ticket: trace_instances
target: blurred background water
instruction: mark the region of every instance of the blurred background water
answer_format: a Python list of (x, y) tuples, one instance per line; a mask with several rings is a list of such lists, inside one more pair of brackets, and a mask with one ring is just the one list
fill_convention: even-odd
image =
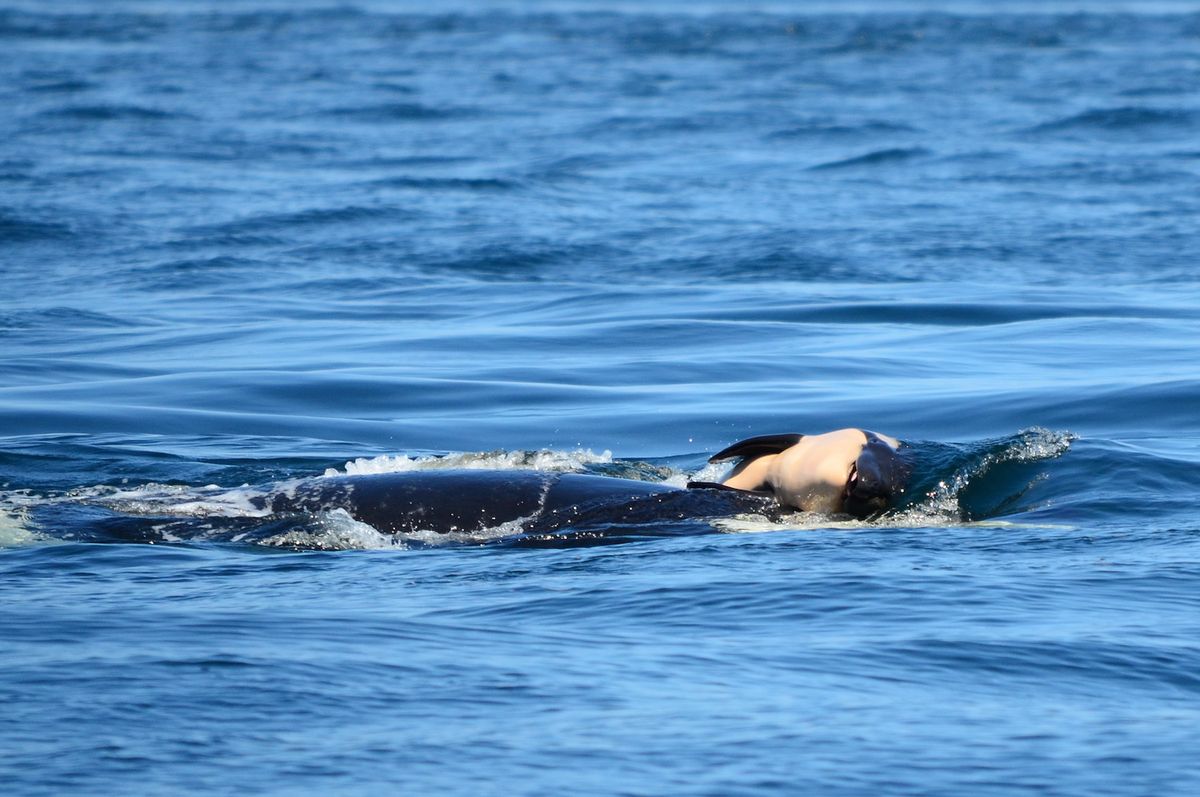
[[(395, 793), (552, 794), (1193, 794), (1200, 786), (1200, 524), (1200, 308), (1200, 10), (1187, 3), (1006, 3), (360, 2), (1, 2), (0, 23), (0, 766), (7, 794)], [(682, 483), (719, 447), (755, 433), (823, 431), (856, 425), (898, 436), (926, 454), (913, 507), (874, 525), (815, 518), (647, 529), (624, 544), (527, 551), (489, 537), (443, 545), (383, 536), (338, 517), (312, 517), (302, 530), (242, 538), (203, 531), (157, 546), (95, 517), (168, 505), (202, 518), (231, 511), (260, 485), (306, 476), (456, 466), (574, 470)]]

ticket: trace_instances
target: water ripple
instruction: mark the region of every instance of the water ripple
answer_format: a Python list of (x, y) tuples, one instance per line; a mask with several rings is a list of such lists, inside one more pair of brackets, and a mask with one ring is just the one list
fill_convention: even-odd
[(874, 151), (863, 155), (827, 162), (810, 167), (811, 170), (827, 170), (844, 169), (868, 166), (881, 166), (901, 163), (928, 156), (932, 154), (929, 150), (921, 147), (893, 148)]
[(1141, 107), (1113, 107), (1088, 110), (1072, 116), (1040, 124), (1028, 130), (1033, 133), (1074, 132), (1108, 132), (1119, 133), (1177, 129), (1182, 131), (1196, 127), (1197, 116), (1195, 112), (1178, 109), (1160, 109)]

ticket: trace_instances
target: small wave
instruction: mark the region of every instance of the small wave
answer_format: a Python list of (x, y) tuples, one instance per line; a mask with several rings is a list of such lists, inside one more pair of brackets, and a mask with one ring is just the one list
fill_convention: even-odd
[(479, 158), (459, 155), (446, 155), (426, 154), (388, 157), (381, 156), (373, 157), (353, 158), (336, 161), (336, 167), (343, 169), (359, 169), (377, 173), (387, 169), (436, 166), (451, 166), (478, 162)]
[(83, 105), (69, 106), (43, 111), (38, 114), (40, 118), (63, 119), (88, 122), (99, 121), (147, 121), (189, 119), (196, 119), (192, 114), (134, 105), (103, 104), (101, 105)]
[(436, 177), (390, 177), (371, 181), (367, 184), (373, 187), (426, 190), (508, 191), (518, 187), (516, 182), (497, 178), (458, 178)]
[(73, 233), (68, 225), (59, 223), (38, 221), (0, 211), (0, 242), (17, 243), (22, 243), (49, 240), (59, 240), (72, 237)]
[(860, 27), (840, 44), (827, 48), (826, 52), (835, 55), (866, 53), (893, 53), (922, 43), (926, 37), (923, 31), (900, 25), (889, 25), (876, 27)]
[(0, 313), (0, 331), (18, 329), (51, 329), (60, 330), (66, 328), (77, 330), (134, 328), (140, 325), (136, 322), (110, 315), (71, 307), (52, 307), (43, 309), (23, 311), (6, 314)]
[(100, 85), (93, 82), (77, 79), (62, 79), (36, 83), (26, 87), (27, 91), (42, 93), (72, 93), (86, 91), (96, 88)]
[(227, 35), (269, 31), (271, 36), (284, 40), (284, 32), (296, 27), (299, 31), (294, 35), (305, 35), (301, 31), (310, 31), (324, 41), (329, 38), (332, 27), (344, 23), (353, 23), (364, 18), (365, 13), (352, 6), (339, 6), (325, 7), (319, 4), (309, 9), (305, 4), (297, 4), (292, 8), (287, 4), (281, 4), (279, 8), (270, 8), (271, 4), (257, 4), (264, 7), (246, 11), (239, 11), (232, 8), (222, 9), (220, 13), (203, 13), (196, 16), (192, 23), (199, 29), (207, 32)]
[(1188, 84), (1172, 84), (1170, 85), (1150, 85), (1135, 87), (1117, 92), (1117, 96), (1132, 98), (1163, 97), (1169, 97), (1187, 95), (1192, 93), (1194, 89)]
[(880, 166), (904, 162), (930, 155), (930, 151), (920, 147), (911, 148), (892, 148), (875, 151), (860, 156), (828, 162), (809, 167), (810, 171), (843, 169), (867, 166)]
[(949, 474), (941, 475), (937, 466), (931, 471), (937, 483), (923, 488), (915, 483), (909, 491), (922, 494), (917, 502), (892, 515), (891, 519), (906, 525), (925, 525), (976, 519), (976, 513), (964, 505), (967, 492), (1009, 493), (1002, 496), (999, 504), (991, 507), (986, 514), (995, 514), (1018, 498), (1030, 485), (987, 484), (989, 474), (999, 466), (1011, 463), (1034, 463), (1053, 459), (1063, 455), (1077, 438), (1073, 433), (1033, 428), (1012, 437), (971, 447), (966, 454), (966, 461)]
[(603, 262), (612, 256), (613, 250), (608, 244), (586, 244), (537, 241), (516, 245), (509, 243), (494, 243), (481, 245), (444, 259), (431, 258), (419, 264), (422, 271), (429, 274), (446, 274), (469, 279), (506, 282), (539, 280), (552, 270), (569, 266), (576, 274), (581, 273), (591, 263)]
[(231, 256), (219, 256), (208, 258), (199, 258), (164, 261), (130, 271), (141, 285), (151, 285), (155, 288), (169, 290), (210, 286), (215, 279), (229, 280), (241, 274), (256, 275), (269, 272), (269, 265), (263, 261)]
[(465, 469), (507, 470), (514, 469), (530, 469), (557, 472), (572, 472), (584, 470), (590, 465), (613, 463), (612, 453), (607, 450), (598, 454), (588, 450), (564, 451), (547, 450), (529, 451), (498, 451), (489, 452), (463, 453), (412, 457), (402, 455), (392, 456), (385, 455), (372, 458), (360, 458), (346, 463), (343, 470), (328, 468), (323, 475), (327, 477), (432, 470)]
[(54, 7), (48, 14), (6, 8), (0, 10), (0, 37), (18, 39), (58, 39), (69, 40), (92, 39), (109, 42), (123, 42), (142, 41), (166, 30), (168, 23), (158, 15), (148, 14), (104, 13), (65, 13)]
[(883, 121), (869, 121), (855, 124), (812, 123), (775, 131), (765, 136), (769, 140), (787, 140), (817, 138), (847, 138), (863, 136), (911, 134), (921, 132), (916, 128), (908, 125)]
[(170, 275), (201, 273), (226, 272), (241, 269), (261, 269), (265, 271), (269, 265), (268, 262), (232, 256), (223, 255), (209, 258), (198, 258), (161, 262), (141, 269), (144, 273), (149, 272)]
[(473, 117), (479, 115), (479, 110), (465, 107), (435, 107), (417, 103), (387, 103), (383, 104), (341, 107), (328, 109), (318, 112), (319, 116), (365, 122), (377, 122), (438, 121)]
[[(654, 270), (663, 273), (685, 271), (689, 274), (743, 282), (749, 279), (782, 280), (813, 282), (857, 281), (867, 283), (892, 282), (908, 278), (893, 271), (889, 272), (875, 264), (854, 262), (834, 253), (805, 247), (784, 235), (772, 235), (757, 238), (745, 235), (739, 237), (737, 254), (732, 256), (725, 252), (725, 239), (715, 239), (711, 249), (717, 254), (708, 254), (698, 257), (663, 259)], [(789, 306), (785, 313), (786, 318), (792, 319), (798, 310)]]
[[(33, 170), (38, 166), (32, 159), (21, 157), (13, 158), (0, 158), (0, 181), (27, 182), (34, 180)], [(13, 211), (0, 208), (0, 224), (6, 213), (11, 214)]]
[(630, 162), (636, 158), (634, 156), (605, 153), (590, 153), (544, 159), (531, 164), (526, 174), (528, 179), (540, 183), (549, 182), (553, 183), (568, 180), (586, 179), (596, 172), (613, 168)]
[(638, 115), (615, 115), (591, 124), (581, 131), (581, 135), (589, 138), (598, 135), (625, 134), (641, 137), (677, 134), (702, 134), (715, 129), (729, 129), (745, 119), (740, 114), (674, 115), (656, 116), (636, 114)]
[(289, 213), (262, 214), (228, 222), (190, 228), (191, 232), (223, 234), (252, 234), (297, 227), (316, 227), (347, 224), (397, 216), (408, 217), (406, 213), (392, 208), (380, 207), (345, 206), (332, 208), (311, 208)]
[(1158, 109), (1139, 107), (1115, 107), (1089, 110), (1069, 117), (1040, 124), (1028, 129), (1029, 133), (1047, 133), (1081, 131), (1110, 131), (1115, 132), (1136, 131), (1159, 128), (1183, 128), (1196, 126), (1196, 113), (1175, 109)]

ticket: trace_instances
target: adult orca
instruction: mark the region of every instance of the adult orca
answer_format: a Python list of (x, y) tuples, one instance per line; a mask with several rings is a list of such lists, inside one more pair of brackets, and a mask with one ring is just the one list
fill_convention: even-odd
[(512, 523), (514, 533), (536, 534), (596, 524), (626, 524), (726, 516), (739, 513), (796, 510), (870, 518), (884, 511), (904, 489), (909, 470), (895, 439), (857, 429), (845, 429), (821, 435), (768, 435), (739, 441), (710, 458), (710, 462), (739, 459), (731, 474), (721, 483), (692, 482), (684, 489), (659, 483), (596, 475), (525, 470), (433, 470), (325, 477), (303, 481), (255, 500), (259, 507), (275, 513), (318, 512), (340, 509), (381, 532), (399, 534), (424, 531), (469, 533)]
[(679, 492), (671, 486), (627, 479), (572, 473), (560, 473), (532, 470), (455, 470), (414, 471), (329, 477), (308, 480), (262, 499), (263, 507), (277, 513), (345, 510), (355, 519), (386, 533), (412, 533), (421, 531), (470, 532), (516, 522), (523, 528), (569, 521), (595, 506), (624, 503)]

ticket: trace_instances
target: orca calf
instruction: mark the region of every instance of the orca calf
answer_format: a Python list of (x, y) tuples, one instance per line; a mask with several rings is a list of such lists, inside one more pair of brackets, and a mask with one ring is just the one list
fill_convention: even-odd
[(765, 492), (773, 495), (781, 506), (806, 511), (830, 514), (845, 513), (862, 520), (876, 516), (891, 506), (906, 489), (912, 468), (908, 457), (895, 438), (860, 429), (844, 429), (819, 435), (784, 434), (755, 437), (735, 443), (710, 458), (710, 463), (736, 458), (741, 459), (728, 477), (718, 485), (694, 483), (690, 486), (716, 486), (721, 488)]

